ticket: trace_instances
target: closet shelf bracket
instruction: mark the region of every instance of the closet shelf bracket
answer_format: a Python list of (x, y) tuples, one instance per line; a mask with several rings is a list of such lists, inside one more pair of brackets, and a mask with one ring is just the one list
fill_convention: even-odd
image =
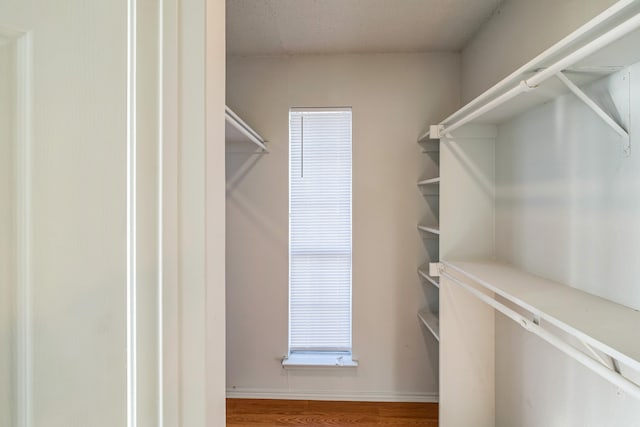
[(595, 102), (581, 89), (575, 84), (561, 71), (561, 72), (556, 73), (556, 77), (564, 84), (568, 87), (571, 92), (575, 95), (590, 108), (609, 126), (622, 138), (623, 150), (624, 157), (630, 156), (630, 141), (629, 132), (625, 129)]
[(615, 371), (618, 375), (621, 371), (613, 369), (615, 367), (616, 363), (615, 364), (616, 359), (610, 356), (608, 357), (611, 361), (611, 365), (605, 361), (605, 359), (588, 343), (584, 340), (579, 340), (580, 342), (588, 351), (595, 360), (600, 362), (604, 366)]

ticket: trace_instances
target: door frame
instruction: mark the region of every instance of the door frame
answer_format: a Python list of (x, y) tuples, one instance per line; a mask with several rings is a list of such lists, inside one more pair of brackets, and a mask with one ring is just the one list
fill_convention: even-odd
[(225, 2), (221, 0), (162, 0), (161, 24), (162, 160), (161, 174), (162, 256), (162, 334), (161, 342), (162, 364), (162, 425), (174, 427), (220, 426), (225, 424), (225, 193), (224, 166), (225, 44)]

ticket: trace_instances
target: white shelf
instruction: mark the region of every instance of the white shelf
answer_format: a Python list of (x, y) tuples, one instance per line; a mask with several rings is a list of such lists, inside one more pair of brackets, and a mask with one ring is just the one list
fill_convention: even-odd
[(418, 274), (427, 281), (437, 288), (441, 287), (440, 286), (439, 282), (439, 278), (430, 276), (428, 273), (420, 269), (418, 269)]
[(429, 142), (430, 140), (430, 129), (423, 134), (418, 137), (418, 143), (422, 143)]
[(269, 152), (266, 146), (266, 141), (254, 130), (228, 107), (225, 107), (225, 139), (226, 143), (253, 143), (265, 152)]
[(439, 322), (438, 315), (433, 313), (426, 308), (418, 312), (418, 317), (435, 338), (439, 341), (440, 340), (439, 329)]
[(474, 283), (496, 294), (519, 307), (529, 312), (537, 319), (531, 322), (536, 327), (546, 322), (598, 350), (623, 363), (631, 369), (640, 372), (640, 311), (624, 306), (574, 288), (524, 272), (506, 264), (491, 261), (479, 262), (455, 262), (443, 261), (446, 276), (457, 273), (469, 279)]
[(434, 185), (439, 185), (440, 181), (440, 177), (435, 177), (437, 178), (434, 178), (418, 181), (417, 185), (419, 186)]
[(439, 141), (434, 140), (430, 138), (430, 131), (427, 131), (418, 138), (418, 144), (423, 148), (422, 152), (424, 153), (435, 152), (439, 152), (440, 148), (439, 145)]
[(439, 142), (440, 141), (429, 139), (429, 133), (428, 133), (424, 135), (418, 140), (418, 144), (422, 147), (422, 152), (425, 153), (432, 153), (430, 152), (436, 153), (440, 151)]
[(418, 225), (418, 230), (435, 235), (439, 235), (440, 233), (439, 226), (432, 226)]
[[(536, 106), (569, 92), (568, 87), (555, 77), (556, 72), (565, 71), (577, 85), (582, 85), (640, 61), (640, 1), (623, 1), (611, 9), (611, 13), (603, 13), (556, 44), (526, 64), (438, 124), (446, 130), (451, 127), (456, 128), (462, 123), (499, 124)], [(422, 136), (437, 139), (437, 133), (432, 131)], [(524, 81), (531, 82), (530, 87), (520, 83)]]

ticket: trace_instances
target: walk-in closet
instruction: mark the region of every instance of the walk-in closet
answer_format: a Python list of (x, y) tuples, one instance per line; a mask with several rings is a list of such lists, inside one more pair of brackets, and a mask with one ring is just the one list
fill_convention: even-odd
[[(639, 112), (640, 1), (529, 1), (432, 3), (432, 13), (450, 24), (440, 37), (412, 26), (423, 18), (420, 2), (404, 1), (388, 7), (379, 2), (227, 2), (227, 104), (262, 133), (268, 147), (239, 150), (236, 143), (227, 143), (227, 397), (232, 398), (438, 402), (440, 426), (640, 426), (640, 262), (640, 173), (634, 129)], [(292, 211), (288, 210), (293, 127), (286, 114), (300, 107), (326, 108), (339, 106), (352, 109), (352, 366), (287, 366), (290, 288), (296, 274), (288, 264)]]
[(640, 427), (640, 0), (0, 0), (0, 427), (213, 427), (354, 426), (437, 427)]

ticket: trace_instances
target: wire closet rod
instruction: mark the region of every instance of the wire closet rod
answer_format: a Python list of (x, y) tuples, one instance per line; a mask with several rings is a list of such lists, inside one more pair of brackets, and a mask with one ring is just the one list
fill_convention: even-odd
[(457, 279), (445, 272), (440, 272), (442, 276), (460, 286), (468, 292), (490, 306), (508, 317), (528, 331), (534, 334), (591, 370), (618, 387), (630, 395), (640, 400), (640, 386), (636, 384), (568, 344), (546, 330), (533, 321), (527, 318), (508, 307), (467, 284)]
[(442, 135), (449, 133), (475, 119), (511, 99), (525, 92), (533, 90), (544, 81), (587, 57), (640, 27), (640, 13), (639, 13), (578, 49), (550, 66), (539, 71), (528, 79), (522, 81), (517, 85), (498, 97), (488, 102), (455, 122), (451, 124), (441, 124), (439, 133)]
[(574, 42), (584, 35), (632, 4), (640, 1), (638, 0), (621, 0), (616, 3), (562, 39), (516, 70), (486, 91), (478, 96), (454, 113), (445, 119), (442, 123), (454, 122), (455, 117), (461, 115), (467, 111), (473, 109), (476, 105), (481, 104), (494, 95), (511, 81), (525, 73), (530, 71), (547, 58), (554, 55)]
[(225, 106), (225, 119), (235, 128), (260, 148), (266, 152), (269, 152), (268, 148), (266, 147), (265, 142), (258, 134), (235, 113), (227, 106)]

